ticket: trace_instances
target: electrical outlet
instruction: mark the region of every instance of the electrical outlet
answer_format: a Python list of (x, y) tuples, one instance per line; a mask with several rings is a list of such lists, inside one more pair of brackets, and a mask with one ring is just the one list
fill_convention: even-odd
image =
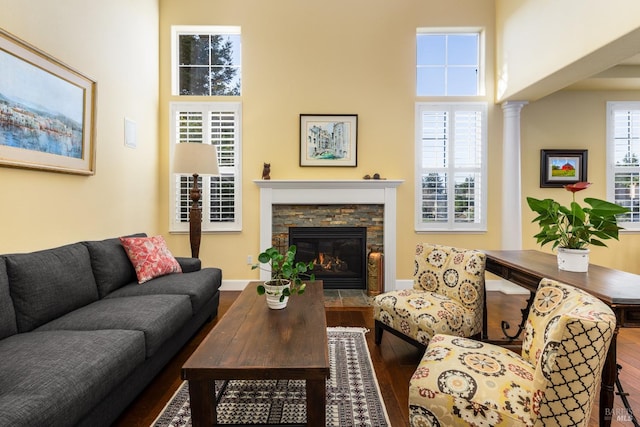
[(248, 265), (252, 265), (253, 264), (252, 257), (253, 256), (249, 255), (247, 257), (247, 263)]

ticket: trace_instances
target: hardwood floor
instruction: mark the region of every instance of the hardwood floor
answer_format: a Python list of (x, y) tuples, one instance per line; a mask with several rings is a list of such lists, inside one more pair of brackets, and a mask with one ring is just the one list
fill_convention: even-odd
[[(380, 347), (374, 344), (372, 309), (368, 307), (326, 307), (327, 326), (359, 326), (371, 329), (367, 336), (367, 340), (375, 370), (392, 426), (397, 427), (408, 426), (408, 382), (421, 358), (421, 353), (414, 347), (389, 333), (385, 333)], [(167, 366), (163, 371), (125, 412), (115, 425), (119, 427), (150, 426), (181, 383), (180, 374), (181, 366), (215, 324), (215, 319), (203, 328)], [(622, 367), (620, 379), (632, 407), (640, 414), (640, 329), (620, 329), (618, 337), (618, 362)], [(500, 320), (508, 320), (514, 332), (520, 320), (520, 310), (525, 306), (526, 298), (521, 295), (506, 295), (499, 292), (488, 292), (488, 327), (490, 339), (501, 339)], [(631, 426), (629, 419), (625, 419), (625, 413), (620, 397), (616, 396), (612, 426)], [(240, 292), (222, 292), (218, 318), (222, 316)], [(592, 413), (590, 426), (598, 426), (598, 401), (597, 397)]]

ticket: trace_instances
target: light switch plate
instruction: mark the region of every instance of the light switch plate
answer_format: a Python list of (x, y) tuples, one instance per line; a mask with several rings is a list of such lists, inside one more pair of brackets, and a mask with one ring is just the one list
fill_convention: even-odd
[(124, 122), (124, 146), (132, 148), (137, 148), (137, 126), (136, 122), (131, 119), (125, 117)]

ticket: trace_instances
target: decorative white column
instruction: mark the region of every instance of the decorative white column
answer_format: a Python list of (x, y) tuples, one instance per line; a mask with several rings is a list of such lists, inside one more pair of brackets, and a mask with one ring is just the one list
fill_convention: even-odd
[(522, 201), (521, 188), (521, 160), (520, 115), (521, 109), (526, 105), (527, 101), (509, 101), (502, 104), (503, 112), (503, 149), (502, 172), (502, 237), (501, 250), (522, 250), (522, 212), (521, 205)]

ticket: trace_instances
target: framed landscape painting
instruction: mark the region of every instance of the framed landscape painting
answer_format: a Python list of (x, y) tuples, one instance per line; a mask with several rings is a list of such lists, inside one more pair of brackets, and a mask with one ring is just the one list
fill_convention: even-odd
[(540, 187), (561, 187), (565, 185), (583, 181), (587, 181), (587, 150), (551, 150), (541, 149), (541, 162)]
[(357, 166), (357, 115), (312, 115), (300, 114), (300, 166), (342, 166), (353, 167)]
[(95, 102), (96, 82), (34, 47), (0, 29), (0, 166), (18, 167), (86, 175), (93, 175), (95, 167)]

